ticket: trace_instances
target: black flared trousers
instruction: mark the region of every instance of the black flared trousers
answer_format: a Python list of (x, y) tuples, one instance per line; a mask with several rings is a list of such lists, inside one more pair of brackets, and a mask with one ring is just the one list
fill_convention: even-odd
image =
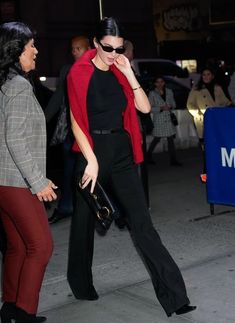
[[(180, 270), (162, 243), (158, 234), (153, 226), (146, 202), (143, 189), (136, 166), (133, 162), (132, 149), (129, 136), (125, 131), (118, 133), (97, 135), (93, 135), (94, 147), (94, 151), (99, 164), (99, 172), (98, 179), (105, 188), (111, 188), (115, 198), (127, 217), (131, 228), (131, 233), (140, 254), (150, 274), (156, 295), (167, 315), (169, 315), (182, 306), (189, 303), (184, 282)], [(93, 246), (94, 242), (94, 215), (90, 212), (89, 208), (80, 193), (77, 191), (75, 211), (71, 223), (70, 239), (67, 276), (72, 291), (77, 298), (85, 298), (93, 288), (92, 271)], [(83, 171), (86, 164), (82, 155), (79, 156), (77, 167), (77, 176)]]

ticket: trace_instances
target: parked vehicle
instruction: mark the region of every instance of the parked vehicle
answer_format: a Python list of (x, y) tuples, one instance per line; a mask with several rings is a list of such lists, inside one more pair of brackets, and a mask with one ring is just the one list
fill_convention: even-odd
[(178, 79), (170, 76), (164, 76), (164, 78), (166, 82), (166, 87), (170, 88), (173, 91), (176, 104), (176, 109), (187, 109), (187, 101), (189, 93), (191, 88), (190, 87), (185, 85), (178, 81)]
[(187, 86), (191, 87), (191, 79), (190, 77), (187, 69), (183, 69), (174, 62), (170, 60), (164, 59), (134, 59), (132, 62), (132, 66), (137, 76), (146, 81), (153, 78), (157, 75), (161, 75), (174, 77), (178, 79), (181, 83)]

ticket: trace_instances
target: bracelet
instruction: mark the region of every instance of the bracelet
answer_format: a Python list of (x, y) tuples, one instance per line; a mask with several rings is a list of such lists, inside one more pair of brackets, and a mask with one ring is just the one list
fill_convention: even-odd
[(131, 89), (134, 91), (139, 89), (143, 87), (140, 86), (139, 87), (133, 88)]

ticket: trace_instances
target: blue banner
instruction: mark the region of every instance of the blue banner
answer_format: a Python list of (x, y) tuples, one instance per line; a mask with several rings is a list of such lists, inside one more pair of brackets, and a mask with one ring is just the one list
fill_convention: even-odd
[(235, 205), (235, 107), (224, 108), (226, 107), (221, 107), (219, 108), (208, 108), (205, 113), (204, 118), (204, 129), (205, 151), (206, 161), (207, 183), (207, 197), (208, 203), (215, 204)]

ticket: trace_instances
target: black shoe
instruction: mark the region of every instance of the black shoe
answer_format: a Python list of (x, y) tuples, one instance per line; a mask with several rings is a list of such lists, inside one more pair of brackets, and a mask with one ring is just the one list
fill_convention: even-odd
[(99, 297), (99, 296), (94, 287), (93, 287), (89, 290), (88, 294), (84, 295), (78, 294), (79, 293), (74, 293), (75, 298), (77, 299), (84, 300), (88, 300), (93, 301), (98, 299)]
[(182, 306), (182, 307), (175, 311), (176, 315), (180, 315), (185, 314), (192, 311), (196, 310), (196, 308), (198, 307), (189, 305), (186, 305)]
[(115, 219), (115, 224), (121, 231), (127, 229), (125, 228), (129, 229), (129, 226), (126, 220), (123, 216), (118, 217), (120, 218)]
[(65, 218), (67, 218), (73, 215), (71, 214), (73, 213), (64, 213), (60, 212), (56, 209), (55, 209), (52, 215), (50, 215), (52, 216), (48, 218), (48, 222), (51, 224), (53, 224)]
[[(17, 308), (15, 304), (16, 303), (4, 302), (3, 306), (2, 307), (0, 312), (1, 322), (4, 323), (11, 323), (11, 320), (16, 320), (17, 316)], [(44, 322), (48, 319), (46, 317), (42, 316), (35, 316), (35, 322), (38, 323)]]
[(23, 310), (24, 309), (18, 308), (17, 308), (16, 312), (15, 323), (37, 323), (44, 322), (48, 319), (47, 318), (42, 316), (43, 317), (38, 316), (38, 317), (34, 314), (30, 314)]

